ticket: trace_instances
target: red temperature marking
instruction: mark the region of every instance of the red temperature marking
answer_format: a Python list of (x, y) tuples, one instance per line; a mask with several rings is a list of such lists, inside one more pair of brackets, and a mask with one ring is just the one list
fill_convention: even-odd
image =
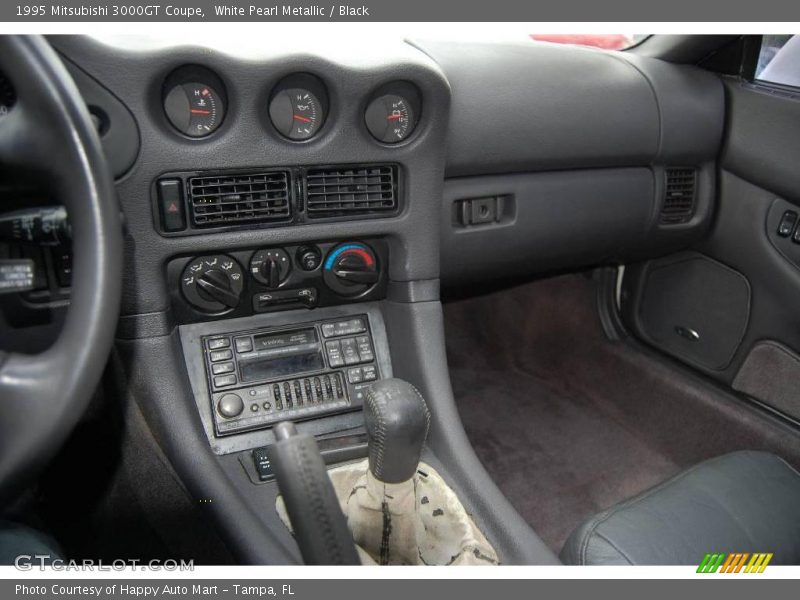
[(373, 257), (366, 251), (362, 249), (354, 248), (352, 249), (348, 249), (341, 253), (344, 254), (354, 253), (358, 255), (365, 261), (366, 265), (371, 267), (374, 263)]

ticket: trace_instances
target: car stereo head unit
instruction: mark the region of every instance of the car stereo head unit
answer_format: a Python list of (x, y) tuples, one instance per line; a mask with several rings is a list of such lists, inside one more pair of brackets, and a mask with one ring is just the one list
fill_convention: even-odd
[(220, 436), (265, 427), (284, 420), (296, 421), (362, 407), (367, 386), (381, 377), (367, 315), (357, 315), (339, 319), (278, 328), (260, 329), (202, 336), (201, 340), (216, 434)]

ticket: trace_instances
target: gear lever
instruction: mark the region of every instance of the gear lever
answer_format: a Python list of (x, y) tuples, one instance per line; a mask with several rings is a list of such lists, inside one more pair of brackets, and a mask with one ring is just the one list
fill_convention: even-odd
[(430, 422), (430, 413), (423, 398), (413, 385), (400, 379), (386, 379), (375, 382), (368, 391), (364, 408), (365, 423), (368, 443), (369, 468), (375, 479), (383, 483), (394, 484), (406, 481), (413, 477), (418, 467), (423, 445), (427, 436)]
[[(420, 461), (423, 446), (429, 430), (430, 413), (424, 400), (413, 385), (398, 379), (376, 380), (367, 393), (363, 408), (368, 445), (368, 459), (339, 466), (327, 471), (363, 564), (402, 565), (424, 564), (443, 565), (489, 565), (499, 563), (497, 554), (442, 476), (431, 466)], [(309, 512), (305, 511), (292, 518), (293, 524)]]

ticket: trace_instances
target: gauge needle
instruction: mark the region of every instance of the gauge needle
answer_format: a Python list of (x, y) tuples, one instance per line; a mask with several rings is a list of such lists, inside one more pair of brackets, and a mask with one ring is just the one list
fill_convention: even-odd
[(389, 120), (394, 120), (401, 119), (402, 117), (402, 115), (388, 115), (387, 118)]
[(296, 120), (307, 123), (311, 123), (312, 121), (311, 119), (295, 114), (294, 113), (293, 118)]
[(196, 109), (192, 109), (189, 111), (193, 114), (199, 114), (208, 115), (212, 113), (208, 110)]

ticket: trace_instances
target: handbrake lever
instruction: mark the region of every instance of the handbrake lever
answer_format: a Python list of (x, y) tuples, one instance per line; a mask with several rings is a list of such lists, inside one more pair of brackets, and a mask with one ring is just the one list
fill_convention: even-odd
[(361, 565), (357, 551), (315, 439), (308, 435), (299, 435), (293, 422), (280, 422), (273, 429), (277, 441), (270, 449), (270, 457), (293, 531), (305, 564), (312, 565)]

